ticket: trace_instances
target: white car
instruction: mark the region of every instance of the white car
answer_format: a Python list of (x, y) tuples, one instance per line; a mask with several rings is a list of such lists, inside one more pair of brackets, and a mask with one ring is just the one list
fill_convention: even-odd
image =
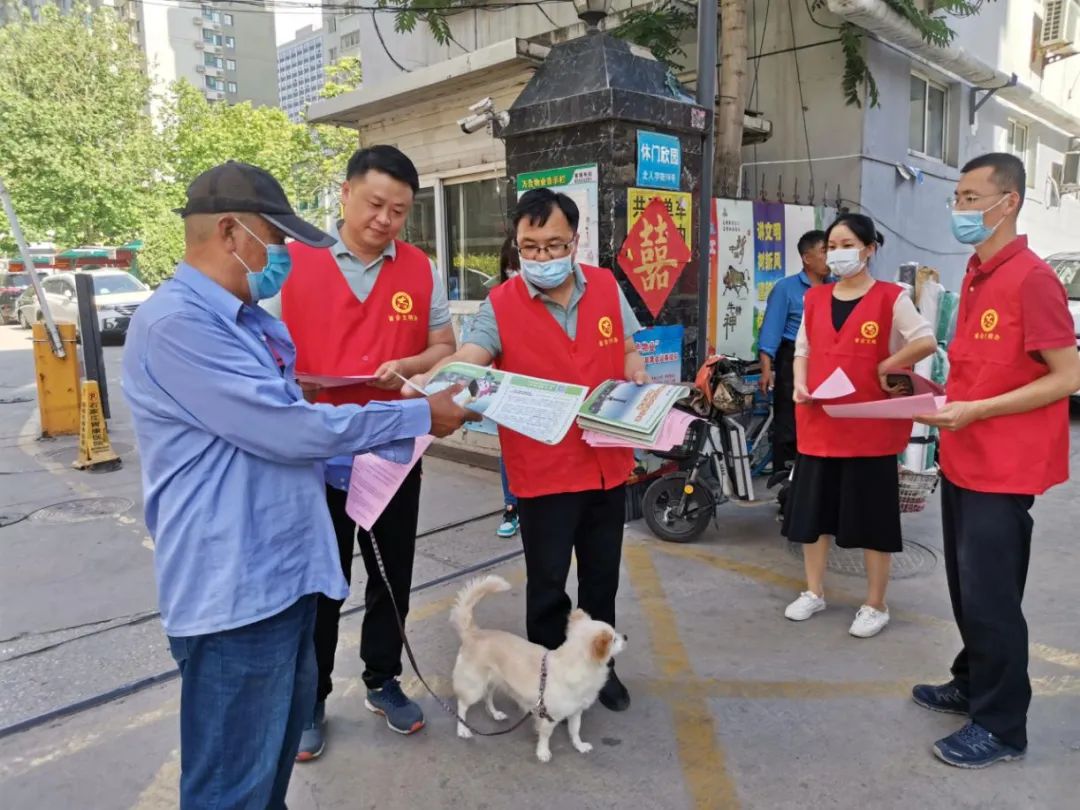
[[(1064, 285), (1067, 293), (1069, 307), (1073, 320), (1078, 349), (1080, 351), (1080, 253), (1062, 253), (1047, 257), (1046, 261), (1053, 268)], [(1080, 402), (1080, 390), (1072, 396), (1073, 401)]]
[[(152, 290), (128, 272), (120, 270), (96, 270), (88, 273), (93, 279), (95, 305), (97, 311), (100, 331), (103, 338), (119, 338), (126, 334), (130, 319), (139, 305), (149, 298)], [(73, 322), (78, 326), (79, 314), (74, 273), (65, 272), (51, 275), (41, 283), (54, 320)]]

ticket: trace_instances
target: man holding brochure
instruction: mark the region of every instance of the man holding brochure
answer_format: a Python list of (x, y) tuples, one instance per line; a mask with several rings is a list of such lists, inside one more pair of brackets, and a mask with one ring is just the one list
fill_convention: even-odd
[[(399, 400), (403, 378), (427, 371), (436, 361), (454, 352), (455, 342), (446, 295), (437, 270), (422, 250), (397, 239), (420, 185), (417, 170), (409, 158), (392, 146), (379, 145), (357, 151), (350, 159), (341, 192), (343, 218), (331, 235), (336, 239), (329, 249), (290, 244), (295, 269), (282, 291), (279, 311), (297, 345), (297, 369), (304, 374), (340, 376), (371, 375), (371, 382), (321, 389), (316, 401), (333, 404)], [(365, 665), (366, 707), (384, 716), (391, 730), (408, 735), (424, 726), (423, 712), (400, 689), (402, 644), (389, 593), (377, 568), (372, 543), (376, 537), (403, 621), (408, 613), (421, 487), (421, 463), (417, 463), (369, 532), (358, 527), (345, 510), (352, 458), (333, 458), (328, 462), (326, 497), (337, 536), (342, 572), (350, 580), (355, 536), (367, 575), (360, 655)], [(324, 748), (325, 701), (330, 692), (342, 602), (325, 597), (319, 599), (315, 635), (319, 675), (317, 704), (297, 756), (302, 762), (319, 756)]]
[(974, 248), (962, 288), (956, 334), (948, 352), (951, 363), (945, 407), (917, 421), (940, 428), (944, 557), (953, 611), (963, 643), (946, 684), (920, 684), (913, 688), (913, 701), (926, 708), (965, 716), (966, 725), (934, 744), (934, 754), (949, 765), (974, 769), (1025, 756), (1027, 744), (1026, 719), (1032, 693), (1028, 673), (1028, 633), (1022, 607), (1032, 543), (1034, 498), (1069, 477), (1069, 433), (1068, 396), (1080, 386), (1080, 365), (1064, 287), (1049, 266), (1028, 248), (1026, 237), (1017, 235), (1017, 220), (1027, 188), (1024, 163), (1012, 154), (990, 153), (965, 165), (953, 200), (952, 231), (957, 240)]
[[(494, 289), (475, 317), (466, 344), (435, 369), (455, 360), (485, 366), (498, 359), (498, 369), (592, 388), (611, 378), (628, 379), (642, 385), (650, 381), (632, 335), (641, 328), (611, 272), (576, 263), (578, 208), (568, 196), (542, 188), (521, 196), (511, 220), (522, 273)], [(500, 426), (499, 437), (511, 489), (517, 496), (527, 575), (527, 632), (530, 640), (553, 650), (563, 642), (571, 601), (565, 590), (572, 557), (576, 551), (578, 570), (578, 605), (593, 617), (614, 625), (625, 508), (624, 485), (634, 465), (632, 450), (626, 447), (593, 447), (583, 441), (581, 428), (573, 424), (560, 442), (551, 446)], [(599, 699), (611, 711), (629, 708), (629, 693), (612, 670)], [(431, 375), (421, 375), (412, 382), (423, 389)]]

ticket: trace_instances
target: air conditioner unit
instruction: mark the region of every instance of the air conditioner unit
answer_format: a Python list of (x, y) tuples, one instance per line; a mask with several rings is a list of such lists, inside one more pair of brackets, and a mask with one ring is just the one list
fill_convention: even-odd
[(1076, 53), (1077, 38), (1080, 25), (1080, 0), (1046, 0), (1044, 7), (1045, 18), (1042, 24), (1039, 44), (1042, 49), (1058, 55), (1063, 52)]
[(194, 70), (198, 73), (205, 73), (206, 69), (204, 65), (197, 65)]
[(205, 47), (205, 43), (201, 41), (196, 41), (195, 44), (195, 48), (199, 50), (203, 50)]
[(204, 26), (204, 20), (201, 16), (197, 16), (193, 18), (193, 24), (200, 27)]

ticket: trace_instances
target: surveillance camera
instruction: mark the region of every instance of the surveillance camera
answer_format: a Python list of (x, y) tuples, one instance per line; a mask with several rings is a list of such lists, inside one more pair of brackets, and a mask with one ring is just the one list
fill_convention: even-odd
[(474, 114), (458, 120), (457, 124), (464, 133), (471, 134), (479, 131), (488, 125), (490, 119), (490, 115), (480, 114)]
[(479, 101), (469, 107), (469, 111), (474, 113), (489, 112), (493, 111), (493, 101), (489, 96)]

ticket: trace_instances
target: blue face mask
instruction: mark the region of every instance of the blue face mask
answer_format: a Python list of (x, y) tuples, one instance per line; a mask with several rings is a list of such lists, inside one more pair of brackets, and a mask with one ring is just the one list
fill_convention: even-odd
[(985, 226), (984, 214), (992, 210), (1006, 200), (1006, 196), (996, 203), (983, 211), (952, 211), (952, 231), (955, 238), (961, 243), (971, 245), (979, 245), (991, 238), (1000, 223), (992, 227)]
[(544, 290), (554, 289), (563, 283), (573, 271), (573, 261), (572, 254), (564, 257), (543, 262), (536, 260), (521, 258), (521, 271), (526, 279), (537, 288)]
[(265, 248), (267, 255), (267, 260), (263, 270), (254, 272), (234, 250), (233, 254), (249, 272), (247, 277), (252, 303), (272, 298), (280, 292), (291, 270), (292, 265), (291, 257), (286, 246), (277, 244), (266, 244), (238, 219), (237, 223)]

